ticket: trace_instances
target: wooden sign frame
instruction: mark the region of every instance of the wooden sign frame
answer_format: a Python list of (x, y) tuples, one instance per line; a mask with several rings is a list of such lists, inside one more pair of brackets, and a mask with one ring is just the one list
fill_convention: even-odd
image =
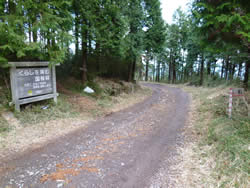
[[(49, 62), (9, 62), (10, 67), (11, 65), (10, 72), (11, 87), (12, 97), (12, 104), (15, 104), (15, 110), (19, 112), (20, 112), (20, 105), (44, 100), (53, 98), (55, 103), (57, 103), (57, 96), (58, 96), (56, 88), (56, 74), (55, 65), (49, 66)], [(48, 69), (50, 70), (48, 74), (51, 85), (49, 83), (49, 86), (53, 88), (47, 93), (41, 93), (41, 95), (35, 94), (37, 95), (32, 95), (32, 88), (31, 90), (31, 94), (30, 96), (26, 96), (22, 98), (20, 96), (20, 89), (24, 89), (19, 87), (25, 87), (23, 86), (18, 84), (19, 79), (17, 75), (18, 70), (23, 70), (27, 69), (28, 70), (35, 69), (39, 70), (44, 69)]]

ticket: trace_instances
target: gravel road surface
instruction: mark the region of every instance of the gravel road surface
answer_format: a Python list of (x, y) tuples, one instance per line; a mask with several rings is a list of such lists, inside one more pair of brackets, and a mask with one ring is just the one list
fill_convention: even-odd
[[(165, 85), (147, 83), (143, 85), (150, 87), (153, 91), (153, 95), (144, 101), (129, 108), (97, 120), (91, 123), (85, 128), (60, 138), (39, 149), (28, 151), (11, 159), (0, 162), (0, 187), (25, 187), (60, 188), (58, 187), (81, 188), (95, 188), (99, 187), (104, 188), (113, 188), (117, 187), (122, 188), (161, 187), (161, 185), (169, 186), (165, 183), (153, 182), (162, 179), (156, 177), (164, 163), (164, 168), (168, 168), (165, 161), (174, 157), (175, 149), (180, 139), (181, 141), (181, 134), (186, 123), (189, 109), (189, 95), (180, 89), (169, 87)], [(168, 174), (161, 174), (161, 176), (168, 176)]]

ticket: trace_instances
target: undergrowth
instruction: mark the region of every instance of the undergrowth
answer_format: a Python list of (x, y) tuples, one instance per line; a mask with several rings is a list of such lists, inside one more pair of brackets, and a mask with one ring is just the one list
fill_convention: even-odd
[[(207, 140), (207, 144), (211, 144), (215, 147), (211, 152), (215, 152), (217, 160), (216, 172), (216, 176), (221, 182), (221, 187), (244, 187), (247, 183), (250, 173), (250, 154), (249, 150), (250, 136), (250, 120), (247, 116), (247, 109), (244, 104), (238, 105), (238, 107), (233, 109), (233, 118), (231, 119), (228, 118), (224, 107), (228, 104), (225, 102), (227, 98), (220, 96), (214, 100), (214, 104), (210, 106), (213, 113), (213, 117), (209, 125)], [(220, 178), (223, 174), (228, 178)], [(236, 106), (235, 102), (233, 106)]]
[(49, 100), (38, 102), (23, 106), (21, 112), (15, 112), (15, 115), (22, 125), (37, 124), (35, 123), (50, 121), (48, 120), (53, 120), (61, 118), (69, 118), (78, 116), (78, 112), (74, 110), (73, 105), (66, 100), (66, 96), (62, 95), (61, 94), (58, 98), (58, 103), (56, 104), (55, 105), (53, 100)]
[(8, 101), (10, 97), (10, 93), (9, 89), (4, 86), (3, 83), (0, 83), (0, 133), (6, 132), (10, 130), (9, 124), (7, 122), (1, 115), (1, 112), (4, 111), (8, 103)]
[[(192, 91), (194, 95), (201, 103), (198, 108), (199, 118), (198, 117), (199, 123), (197, 123), (197, 131), (203, 136), (199, 145), (204, 146), (209, 145), (211, 149), (207, 151), (207, 156), (212, 156), (215, 160), (216, 165), (211, 174), (214, 178), (216, 183), (215, 187), (248, 187), (249, 183), (248, 179), (250, 176), (250, 144), (250, 119), (248, 116), (248, 111), (246, 105), (239, 99), (233, 98), (233, 115), (232, 119), (229, 119), (227, 114), (228, 100), (228, 95), (225, 94), (230, 90), (228, 86), (225, 90), (225, 85), (215, 88), (202, 88)], [(217, 96), (210, 98), (208, 97), (219, 91), (225, 91)], [(245, 94), (249, 97), (249, 92)]]
[(5, 119), (0, 116), (0, 133), (6, 132), (10, 130), (10, 129), (9, 125)]
[[(122, 93), (130, 93), (131, 87), (135, 90), (139, 88), (131, 84), (126, 85), (127, 83), (120, 82), (116, 81), (106, 80), (99, 79), (98, 81), (89, 81), (83, 86), (81, 83), (81, 81), (72, 78), (63, 81), (59, 84), (59, 88), (66, 93), (59, 96), (57, 105), (54, 104), (53, 100), (47, 100), (26, 105), (21, 105), (21, 112), (15, 112), (15, 117), (19, 120), (22, 125), (28, 125), (35, 124), (41, 122), (46, 122), (52, 120), (63, 118), (69, 118), (79, 116), (81, 113), (81, 108), (77, 108), (83, 104), (72, 103), (68, 98), (80, 97), (84, 97), (97, 103), (97, 107), (90, 109), (86, 106), (85, 112), (86, 110), (95, 117), (101, 114), (108, 108), (112, 107), (113, 103), (112, 96), (117, 96)], [(85, 93), (83, 90), (87, 86), (93, 89), (95, 92), (92, 94)]]

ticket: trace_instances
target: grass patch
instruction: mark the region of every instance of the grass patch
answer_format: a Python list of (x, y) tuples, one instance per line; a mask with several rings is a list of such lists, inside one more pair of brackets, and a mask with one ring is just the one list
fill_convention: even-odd
[[(119, 95), (123, 93), (129, 93), (138, 89), (139, 89), (139, 86), (117, 80), (103, 79), (99, 78), (95, 81), (88, 81), (84, 87), (80, 81), (73, 78), (68, 79), (57, 83), (59, 87), (59, 92), (65, 94), (58, 96), (58, 103), (56, 106), (53, 102), (53, 100), (47, 100), (26, 105), (21, 105), (21, 112), (15, 112), (15, 117), (19, 120), (22, 125), (27, 125), (50, 121), (51, 120), (67, 118), (71, 118), (79, 116), (79, 114), (84, 113), (85, 115), (89, 113), (95, 117), (100, 116), (106, 112), (106, 110), (111, 108), (115, 103), (114, 97)], [(91, 88), (96, 92), (92, 94), (88, 94), (82, 91), (87, 86)]]
[(234, 114), (232, 119), (228, 118), (225, 110), (226, 98), (219, 96), (214, 101), (213, 105), (209, 105), (213, 114), (212, 120), (208, 126), (208, 135), (206, 139), (206, 142), (213, 145), (212, 153), (214, 153), (217, 159), (216, 162), (215, 177), (221, 181), (221, 187), (245, 187), (247, 184), (247, 180), (250, 174), (250, 154), (249, 150), (250, 136), (250, 120), (247, 116), (247, 112), (246, 108), (242, 105), (238, 106), (239, 111), (233, 110)]
[[(50, 120), (53, 120), (61, 118), (68, 118), (77, 117), (79, 113), (75, 110), (74, 111), (73, 105), (68, 102), (67, 103), (66, 96), (62, 95), (61, 94), (58, 98), (58, 103), (54, 104), (53, 100), (49, 100), (33, 103), (29, 105), (24, 106), (21, 112), (15, 112), (15, 114), (16, 118), (20, 121), (22, 125), (26, 125), (39, 123), (42, 122), (46, 122)], [(43, 109), (46, 108), (48, 109)]]
[(9, 131), (10, 129), (9, 125), (6, 120), (2, 117), (1, 118), (1, 113), (0, 115), (0, 133), (3, 133)]
[[(247, 114), (247, 107), (239, 100), (234, 99), (233, 118), (231, 119), (227, 118), (228, 96), (224, 95), (230, 90), (224, 86), (209, 88), (203, 88), (185, 87), (186, 90), (192, 93), (195, 101), (199, 101), (197, 112), (198, 114), (198, 120), (196, 124), (196, 131), (201, 137), (199, 145), (201, 146), (201, 150), (206, 153), (206, 156), (214, 158), (216, 165), (212, 170), (211, 175), (216, 183), (215, 187), (248, 187), (249, 183), (248, 179), (250, 175), (250, 120)], [(205, 146), (209, 146), (210, 150), (206, 150), (203, 148), (209, 148)], [(249, 97), (249, 92), (245, 94)]]
[(10, 127), (8, 123), (1, 115), (1, 111), (2, 111), (6, 108), (8, 107), (8, 100), (10, 100), (10, 93), (8, 89), (3, 85), (0, 82), (0, 133), (2, 133), (6, 132), (10, 130)]
[(107, 108), (112, 107), (113, 104), (112, 99), (112, 98), (108, 96), (106, 96), (99, 98), (97, 101), (98, 106), (99, 106), (103, 108)]

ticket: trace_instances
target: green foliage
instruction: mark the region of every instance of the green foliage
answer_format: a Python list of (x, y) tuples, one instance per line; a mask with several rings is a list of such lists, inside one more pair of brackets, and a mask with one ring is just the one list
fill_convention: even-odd
[[(225, 107), (227, 98), (217, 97), (210, 109), (214, 112), (214, 117), (209, 127), (207, 141), (214, 146), (213, 152), (218, 158), (218, 163), (216, 169), (218, 173), (217, 174), (221, 176), (233, 177), (238, 174), (246, 178), (246, 175), (250, 173), (249, 163), (250, 155), (248, 151), (249, 135), (250, 134), (249, 121), (247, 115), (246, 106), (242, 105), (237, 106), (238, 110), (234, 109), (233, 112), (233, 120), (228, 119), (226, 114)], [(225, 180), (224, 185), (231, 184)], [(238, 183), (240, 183), (236, 181), (234, 187)], [(243, 184), (247, 182), (240, 182)], [(221, 162), (223, 158), (223, 162)]]
[(241, 39), (235, 43), (243, 42), (244, 45), (249, 45), (247, 41), (249, 41), (249, 22), (250, 16), (249, 11), (249, 5), (245, 5), (244, 1), (237, 1), (231, 0), (226, 2), (222, 1), (212, 1), (210, 2), (202, 0), (195, 0), (192, 7), (192, 10), (196, 19), (197, 23), (200, 25), (203, 32), (208, 32), (207, 39), (212, 40), (216, 40), (214, 39), (219, 38), (222, 40), (232, 42), (230, 38), (227, 37), (228, 34), (232, 38), (236, 38)]
[[(211, 179), (214, 184), (210, 184), (210, 186), (223, 187), (248, 187), (249, 182), (248, 181), (250, 170), (249, 165), (250, 159), (249, 146), (250, 122), (247, 113), (247, 109), (242, 100), (237, 100), (237, 98), (233, 98), (233, 114), (232, 119), (229, 119), (227, 111), (228, 105), (228, 97), (226, 94), (233, 85), (227, 86), (222, 84), (220, 87), (208, 88), (204, 87), (202, 88), (184, 87), (188, 90), (192, 92), (196, 102), (198, 100), (200, 104), (197, 110), (197, 121), (196, 130), (200, 137), (199, 146), (201, 149), (203, 159), (208, 162), (209, 161), (214, 160), (214, 165), (209, 166), (211, 169), (207, 180)], [(249, 101), (249, 91), (246, 95)]]
[(146, 5), (147, 17), (145, 25), (147, 28), (145, 35), (145, 48), (148, 54), (149, 53), (160, 53), (162, 50), (165, 43), (166, 35), (166, 27), (164, 22), (162, 18), (160, 4), (159, 0), (146, 0), (145, 3)]
[(4, 1), (0, 4), (0, 39), (0, 65), (4, 66), (7, 61), (36, 60), (47, 60), (53, 63), (63, 62), (65, 56), (66, 48), (65, 43), (69, 43), (71, 38), (68, 32), (71, 28), (71, 15), (69, 11), (69, 1), (65, 0), (61, 1), (53, 1), (34, 3), (36, 2), (29, 0), (21, 1), (17, 0), (14, 4), (11, 0), (10, 2)]
[[(154, 0), (154, 2), (150, 2), (142, 0), (108, 1), (94, 0), (96, 1), (73, 1), (72, 11), (76, 17), (74, 21), (75, 28), (76, 58), (79, 61), (74, 65), (79, 66), (87, 65), (87, 69), (91, 75), (95, 74), (100, 76), (117, 77), (127, 80), (134, 75), (136, 64), (138, 60), (144, 52), (145, 49), (155, 50), (160, 47), (162, 42), (164, 42), (164, 33), (160, 31), (164, 29), (164, 24), (161, 17), (160, 3), (159, 0)], [(78, 53), (80, 48), (79, 43), (80, 37), (82, 41), (84, 41), (81, 54)], [(146, 37), (145, 30), (145, 27), (152, 31)], [(150, 17), (148, 15), (150, 11)]]
[(184, 13), (181, 9), (177, 9), (173, 16), (173, 24), (167, 26), (166, 39), (164, 49), (157, 55), (157, 67), (153, 66), (153, 75), (161, 73), (163, 80), (168, 77), (168, 81), (173, 83), (190, 82), (191, 85), (198, 85), (215, 86), (222, 83), (237, 84), (237, 87), (242, 87), (242, 82), (244, 77), (244, 87), (248, 89), (249, 65), (249, 33), (250, 29), (249, 18), (249, 8), (244, 1), (216, 1), (194, 0), (191, 9), (192, 14)]
[[(129, 0), (119, 1), (121, 0), (106, 1), (98, 0), (74, 1), (65, 0), (59, 1), (53, 0), (36, 3), (36, 1), (30, 0), (23, 0), (11, 1), (3, 0), (0, 4), (0, 67), (6, 67), (8, 61), (49, 61), (52, 63), (60, 63), (64, 62), (72, 64), (72, 70), (77, 74), (76, 77), (86, 75), (85, 71), (91, 70), (88, 75), (95, 74), (112, 76), (121, 75), (121, 79), (127, 79), (128, 75), (134, 74), (136, 65), (140, 60), (141, 55), (146, 51), (153, 53), (160, 53), (165, 40), (165, 25), (161, 15), (160, 0), (149, 1), (145, 0)], [(70, 57), (70, 46), (72, 42), (75, 43), (76, 51), (75, 58)], [(102, 59), (112, 59), (112, 63), (105, 67), (102, 67)], [(114, 67), (113, 61), (118, 63), (117, 70), (110, 70), (110, 67)], [(84, 75), (77, 70), (84, 65)], [(74, 41), (71, 35), (72, 31), (74, 36)]]
[(142, 54), (143, 46), (143, 42), (144, 34), (143, 29), (144, 25), (143, 23), (145, 19), (145, 15), (143, 11), (143, 7), (141, 5), (141, 0), (137, 0), (133, 1), (130, 1), (130, 3), (126, 10), (125, 15), (127, 16), (128, 22), (128, 26), (129, 32), (126, 36), (124, 40), (125, 44), (123, 45), (126, 46), (126, 51), (127, 58), (131, 59), (132, 60), (141, 55)]

